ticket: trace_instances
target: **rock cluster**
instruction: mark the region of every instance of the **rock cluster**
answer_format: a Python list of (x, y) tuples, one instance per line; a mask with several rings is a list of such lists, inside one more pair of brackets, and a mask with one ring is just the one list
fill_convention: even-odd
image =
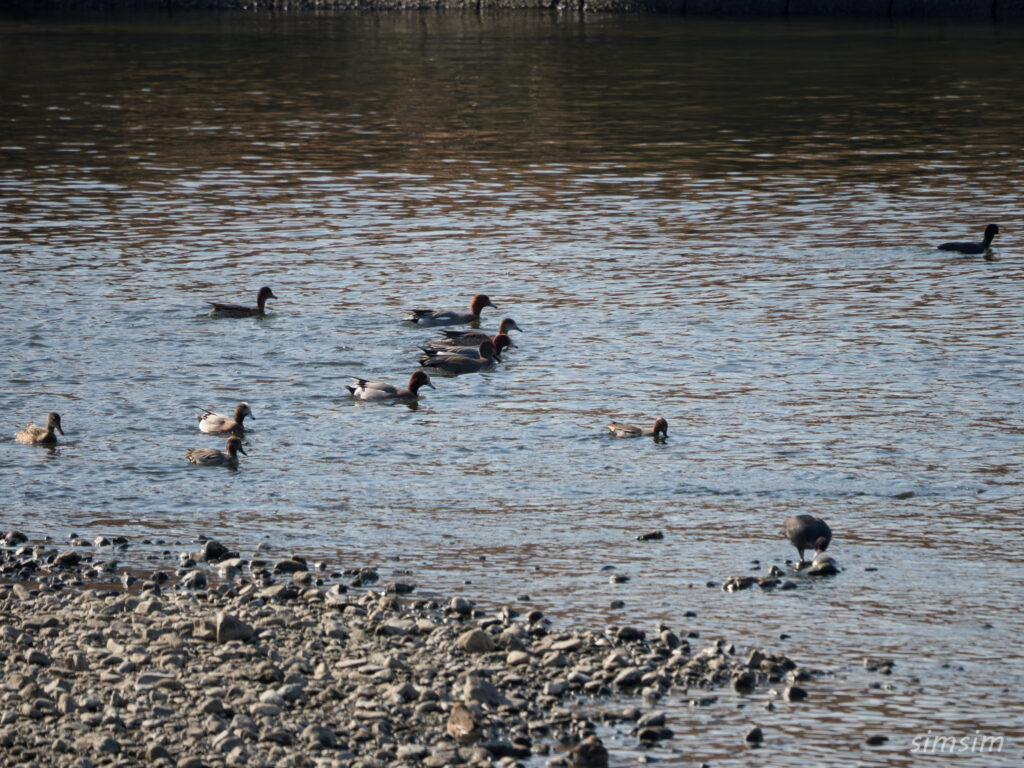
[[(649, 710), (663, 695), (727, 686), (746, 693), (761, 685), (798, 679), (791, 660), (756, 649), (743, 655), (722, 640), (698, 651), (665, 626), (654, 636), (629, 626), (557, 632), (537, 609), (522, 617), (509, 607), (490, 615), (462, 597), (444, 601), (406, 598), (410, 585), (348, 591), (351, 584), (377, 580), (372, 569), (352, 570), (350, 586), (313, 579), (301, 557), (256, 567), (216, 544), (182, 558), (176, 585), (166, 573), (138, 577), (132, 584), (84, 556), (74, 559), (47, 547), (15, 550), (2, 550), (0, 657), (0, 748), (11, 765), (147, 765), (189, 768), (204, 766), (510, 766), (533, 755), (553, 755), (548, 764), (568, 764), (602, 752), (589, 739), (596, 727), (579, 706), (607, 696), (636, 697), (644, 706), (600, 713), (596, 720), (629, 725), (641, 745), (673, 738), (663, 713)], [(85, 574), (108, 576), (107, 583), (83, 585)], [(189, 566), (198, 556), (208, 567)], [(563, 753), (568, 746), (592, 745)], [(707, 695), (691, 699), (699, 706)]]

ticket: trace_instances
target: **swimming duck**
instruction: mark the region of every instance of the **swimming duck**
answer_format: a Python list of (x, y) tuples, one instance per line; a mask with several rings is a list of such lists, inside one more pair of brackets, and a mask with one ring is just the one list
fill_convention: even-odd
[(944, 243), (938, 246), (938, 250), (949, 251), (953, 251), (968, 255), (984, 254), (990, 247), (995, 235), (999, 233), (999, 227), (995, 224), (989, 224), (986, 228), (984, 234), (984, 238), (982, 242), (950, 242)]
[(488, 296), (482, 294), (476, 296), (471, 300), (471, 313), (462, 313), (454, 311), (447, 311), (420, 309), (410, 310), (410, 315), (404, 320), (424, 326), (437, 326), (466, 324), (480, 321), (481, 310), (485, 307), (497, 308), (491, 302)]
[(803, 514), (789, 517), (784, 521), (783, 533), (798, 551), (801, 563), (804, 562), (804, 550), (814, 547), (816, 557), (827, 549), (831, 539), (831, 530), (825, 521), (807, 514)]
[[(479, 344), (483, 342), (479, 342), (475, 345), (471, 346), (464, 346), (420, 347), (429, 356), (459, 355), (472, 358), (479, 359)], [(497, 354), (500, 354), (506, 348), (516, 346), (507, 334), (498, 334), (491, 339)]]
[(242, 401), (235, 409), (233, 416), (229, 416), (204, 409), (196, 415), (200, 431), (209, 434), (240, 433), (244, 431), (244, 420), (246, 416), (254, 417), (247, 402)]
[(265, 306), (268, 299), (277, 298), (269, 286), (260, 287), (257, 297), (257, 307), (236, 304), (209, 302), (212, 307), (209, 313), (209, 317), (246, 317), (263, 316), (265, 312)]
[(239, 461), (237, 453), (247, 454), (242, 447), (242, 440), (235, 435), (227, 439), (226, 452), (210, 448), (190, 449), (185, 452), (186, 457), (191, 464), (206, 466), (222, 466), (237, 467)]
[(668, 426), (667, 422), (664, 418), (659, 417), (651, 428), (643, 428), (638, 426), (616, 422), (611, 422), (607, 426), (612, 435), (616, 437), (628, 438), (646, 436), (644, 437), (666, 438)]
[[(436, 341), (433, 346), (453, 346), (476, 345), (491, 337), (487, 332), (478, 330), (442, 330), (443, 338)], [(512, 330), (522, 331), (512, 318), (504, 318), (499, 325), (498, 334), (507, 334)]]
[(373, 401), (411, 401), (417, 399), (419, 389), (424, 385), (436, 390), (425, 371), (417, 370), (411, 376), (407, 388), (400, 389), (393, 385), (384, 382), (353, 378), (354, 386), (346, 385), (352, 396), (358, 399)]
[(31, 423), (15, 435), (17, 442), (25, 444), (53, 444), (57, 442), (55, 431), (64, 435), (59, 414), (55, 412), (48, 413), (45, 428)]
[(420, 366), (433, 368), (447, 373), (458, 374), (476, 372), (492, 367), (494, 363), (501, 361), (494, 344), (491, 340), (485, 340), (479, 345), (477, 358), (449, 354), (433, 355), (429, 354), (422, 356), (419, 360)]

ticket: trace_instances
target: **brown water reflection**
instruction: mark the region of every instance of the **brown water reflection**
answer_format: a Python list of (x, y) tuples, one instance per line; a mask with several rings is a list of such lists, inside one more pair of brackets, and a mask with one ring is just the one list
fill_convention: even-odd
[[(1005, 754), (972, 756), (979, 765), (1017, 765), (1021, 756), (1020, 496), (1024, 335), (1017, 229), (1022, 196), (1023, 34), (1014, 28), (760, 23), (516, 14), (111, 17), (81, 22), (0, 21), (0, 264), (8, 290), (0, 398), (12, 431), (50, 409), (61, 411), (68, 435), (53, 455), (0, 442), (0, 476), (9, 491), (1, 522), (37, 534), (128, 534), (139, 553), (182, 548), (198, 533), (394, 572), (410, 569), (424, 593), (460, 593), (495, 605), (525, 596), (561, 623), (667, 624), (738, 643), (770, 646), (824, 672), (807, 703), (764, 710), (768, 692), (694, 708), (682, 691), (661, 702), (678, 737), (653, 755), (672, 765), (741, 765), (811, 759), (827, 765), (919, 765), (910, 740), (929, 730), (1004, 734)], [(415, 410), (352, 404), (342, 393), (346, 375), (407, 379), (419, 345), (434, 335), (399, 323), (409, 305), (461, 306), (481, 290), (501, 306), (483, 325), (511, 315), (523, 328), (518, 348), (494, 373), (441, 380)], [(784, 516), (809, 510), (831, 521), (842, 576), (788, 592), (727, 594), (706, 586), (794, 556), (777, 534)], [(210, 442), (193, 429), (192, 406), (226, 408), (246, 398), (257, 414), (238, 473), (202, 472), (183, 464), (183, 450)], [(280, 297), (266, 318), (227, 324), (204, 317), (205, 300), (250, 300), (263, 283)], [(989, 220), (1002, 225), (994, 262), (948, 257), (934, 243), (976, 237)], [(606, 420), (647, 421), (660, 413), (672, 425), (666, 444), (606, 439)], [(895, 657), (895, 674), (884, 679), (862, 667), (864, 655)], [(769, 734), (761, 752), (739, 747), (751, 721)], [(620, 762), (638, 757), (630, 738), (610, 730)], [(663, 529), (664, 542), (636, 542), (637, 533)], [(874, 731), (891, 737), (882, 748), (862, 745)], [(608, 565), (632, 580), (611, 585)]]

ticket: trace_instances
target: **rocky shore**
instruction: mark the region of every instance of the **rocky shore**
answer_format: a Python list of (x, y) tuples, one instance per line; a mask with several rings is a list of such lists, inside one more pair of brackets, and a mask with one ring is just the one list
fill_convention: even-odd
[[(129, 572), (118, 567), (126, 539), (71, 540), (70, 546), (31, 542), (13, 530), (0, 539), (0, 667), (0, 748), (6, 764), (24, 766), (152, 765), (185, 768), (232, 766), (514, 766), (538, 758), (553, 766), (607, 764), (607, 754), (594, 735), (602, 727), (622, 730), (638, 748), (672, 740), (674, 733), (657, 703), (668, 694), (701, 707), (714, 689), (729, 687), (742, 694), (773, 685), (788, 702), (808, 696), (799, 684), (811, 675), (784, 656), (657, 628), (610, 626), (599, 629), (557, 630), (539, 610), (482, 609), (466, 598), (418, 599), (415, 584), (381, 582), (377, 572), (367, 567), (333, 571), (299, 557), (241, 557), (213, 539), (200, 542), (165, 569)], [(754, 722), (736, 741), (755, 747), (763, 736)]]

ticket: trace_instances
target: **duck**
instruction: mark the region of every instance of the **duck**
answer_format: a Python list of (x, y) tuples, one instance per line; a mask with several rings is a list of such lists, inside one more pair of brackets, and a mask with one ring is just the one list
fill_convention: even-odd
[(201, 408), (201, 412), (196, 414), (200, 432), (211, 434), (240, 433), (244, 431), (244, 419), (247, 415), (255, 419), (248, 403), (243, 401), (236, 407), (232, 416), (229, 416)]
[(985, 253), (990, 247), (993, 239), (999, 232), (999, 227), (995, 224), (988, 224), (984, 232), (984, 237), (982, 242), (949, 242), (938, 245), (938, 249), (945, 251), (952, 251), (967, 255), (976, 255)]
[(782, 532), (793, 546), (797, 549), (801, 563), (805, 562), (804, 557), (804, 550), (814, 547), (816, 557), (826, 550), (831, 540), (831, 530), (825, 521), (808, 514), (802, 514), (785, 518)]
[(192, 464), (206, 466), (221, 466), (238, 467), (238, 453), (247, 454), (243, 448), (241, 439), (237, 436), (231, 436), (226, 443), (226, 450), (222, 451), (210, 448), (190, 449), (185, 452), (187, 460)]
[(209, 313), (209, 317), (234, 317), (238, 318), (262, 316), (265, 314), (265, 306), (268, 299), (278, 299), (270, 287), (264, 286), (259, 289), (257, 296), (257, 307), (236, 304), (209, 302), (212, 307)]
[(394, 385), (383, 382), (352, 377), (355, 386), (345, 385), (352, 396), (358, 399), (370, 401), (412, 401), (418, 398), (418, 392), (421, 387), (426, 386), (436, 390), (427, 373), (421, 370), (416, 370), (410, 377), (407, 388), (400, 389)]
[(423, 326), (436, 326), (470, 324), (479, 321), (481, 312), (484, 307), (498, 308), (491, 301), (487, 295), (479, 294), (472, 299), (470, 313), (462, 313), (455, 311), (448, 311), (421, 309), (413, 309), (404, 320)]
[[(478, 330), (442, 330), (443, 338), (436, 340), (432, 346), (452, 346), (477, 345), (487, 339), (492, 338), (487, 332)], [(511, 330), (522, 331), (514, 319), (505, 318), (499, 323), (498, 334), (508, 335)]]
[(633, 425), (616, 422), (609, 423), (607, 427), (613, 436), (623, 438), (641, 437), (642, 436), (666, 439), (668, 435), (667, 431), (668, 427), (667, 421), (660, 416), (654, 423), (653, 427), (645, 428)]
[[(479, 342), (475, 345), (471, 346), (461, 346), (439, 347), (430, 346), (420, 348), (429, 356), (460, 355), (466, 357), (479, 359), (479, 345), (483, 342)], [(501, 354), (504, 349), (516, 346), (507, 334), (498, 334), (491, 339), (497, 354)]]
[(494, 344), (491, 340), (484, 340), (477, 349), (478, 356), (474, 358), (461, 355), (444, 354), (438, 355), (427, 354), (419, 357), (420, 366), (432, 368), (451, 374), (458, 374), (476, 372), (492, 367), (494, 363), (501, 361)]
[(25, 428), (18, 432), (15, 437), (17, 442), (25, 444), (54, 444), (58, 441), (55, 432), (64, 435), (59, 414), (55, 412), (48, 413), (45, 428), (32, 423), (28, 424)]

